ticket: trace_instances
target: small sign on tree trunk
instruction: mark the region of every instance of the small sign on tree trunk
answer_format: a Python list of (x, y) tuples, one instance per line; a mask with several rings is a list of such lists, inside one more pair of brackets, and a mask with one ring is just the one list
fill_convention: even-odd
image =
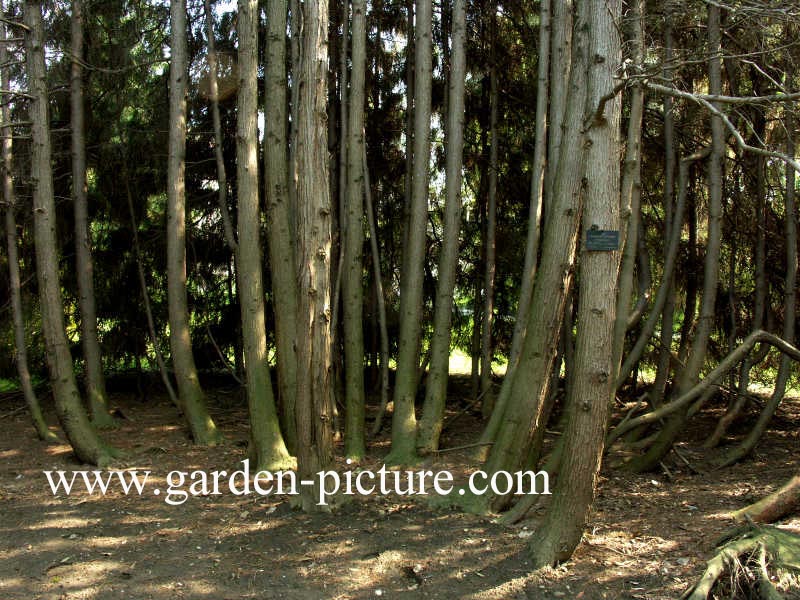
[(586, 247), (587, 251), (616, 251), (620, 249), (620, 232), (617, 230), (604, 230), (593, 228), (587, 231), (586, 242)]

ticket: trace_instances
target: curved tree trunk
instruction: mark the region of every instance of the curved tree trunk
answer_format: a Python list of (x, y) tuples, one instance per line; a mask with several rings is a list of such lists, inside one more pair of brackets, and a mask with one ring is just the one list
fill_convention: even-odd
[(186, 0), (170, 0), (171, 29), (171, 54), (169, 97), (170, 122), (167, 180), (167, 272), (171, 354), (182, 409), (190, 427), (193, 439), (198, 444), (216, 444), (221, 437), (205, 406), (205, 397), (200, 385), (191, 346), (186, 283), (186, 208), (185, 185), (186, 99), (187, 62), (186, 33)]
[(88, 206), (86, 172), (86, 160), (82, 64), (83, 48), (83, 0), (73, 0), (71, 23), (71, 92), (72, 194), (74, 206), (76, 262), (76, 270), (81, 320), (81, 339), (85, 363), (87, 402), (92, 422), (96, 427), (109, 427), (114, 425), (114, 420), (108, 412), (108, 402), (103, 371), (101, 351), (98, 338), (93, 275), (93, 265), (88, 220)]
[(446, 145), (445, 202), (443, 239), (439, 258), (438, 277), (431, 348), (431, 358), (424, 405), (417, 438), (417, 448), (420, 454), (427, 454), (438, 449), (443, 420), (447, 392), (454, 290), (458, 257), (459, 233), (461, 225), (462, 201), (461, 196), (464, 120), (466, 12), (465, 0), (454, 0), (452, 10), (451, 66), (449, 84), (446, 132)]
[(26, 56), (31, 100), (30, 114), (32, 123), (31, 176), (33, 187), (34, 230), (36, 251), (36, 265), (40, 296), (42, 325), (47, 361), (56, 408), (61, 425), (78, 458), (82, 461), (100, 466), (108, 464), (116, 453), (100, 439), (84, 412), (75, 378), (65, 330), (64, 315), (58, 271), (59, 260), (56, 241), (56, 218), (51, 163), (51, 151), (46, 70), (44, 56), (44, 40), (41, 7), (39, 2), (29, 0), (25, 3), (24, 16), (27, 29), (25, 33)]

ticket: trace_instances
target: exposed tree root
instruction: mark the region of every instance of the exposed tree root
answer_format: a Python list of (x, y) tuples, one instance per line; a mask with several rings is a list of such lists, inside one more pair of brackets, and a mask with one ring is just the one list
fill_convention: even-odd
[[(790, 532), (772, 527), (751, 524), (735, 531), (733, 539), (729, 536), (726, 542), (708, 562), (706, 570), (696, 584), (682, 595), (682, 600), (705, 600), (714, 591), (722, 592), (719, 597), (776, 599), (785, 598), (780, 590), (795, 588), (800, 582), (800, 536)], [(726, 572), (730, 572), (730, 578), (722, 578)], [(730, 585), (730, 590), (722, 591)]]
[(752, 504), (732, 513), (732, 517), (737, 520), (745, 520), (763, 523), (771, 523), (783, 517), (800, 508), (800, 475), (796, 475), (779, 489), (773, 493)]

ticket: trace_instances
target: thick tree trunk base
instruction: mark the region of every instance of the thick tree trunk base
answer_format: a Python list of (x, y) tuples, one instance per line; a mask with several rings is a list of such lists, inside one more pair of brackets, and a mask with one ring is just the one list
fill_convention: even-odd
[(732, 513), (732, 517), (736, 520), (747, 520), (762, 523), (772, 523), (793, 512), (800, 509), (800, 475), (797, 475), (775, 492), (750, 505)]
[[(682, 600), (705, 600), (713, 591), (718, 589), (722, 598), (730, 595), (721, 588), (730, 584), (745, 594), (740, 597), (755, 597), (769, 600), (785, 598), (780, 590), (796, 589), (800, 581), (800, 536), (790, 532), (770, 527), (762, 527), (751, 525), (746, 528), (744, 532), (737, 532), (736, 537), (719, 548), (714, 557), (708, 561), (706, 570), (696, 584), (681, 596)], [(730, 577), (723, 577), (726, 571), (730, 572)]]

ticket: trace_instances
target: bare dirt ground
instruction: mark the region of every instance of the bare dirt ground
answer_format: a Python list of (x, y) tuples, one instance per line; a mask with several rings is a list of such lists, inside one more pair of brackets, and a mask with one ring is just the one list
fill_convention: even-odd
[[(81, 470), (67, 445), (45, 445), (36, 441), (17, 400), (0, 403), (0, 599), (172, 599), (440, 598), (501, 599), (523, 598), (642, 599), (676, 599), (701, 574), (715, 542), (732, 524), (725, 514), (755, 500), (787, 480), (799, 468), (800, 401), (785, 402), (753, 459), (721, 471), (696, 474), (677, 458), (666, 463), (669, 471), (638, 476), (605, 467), (598, 496), (584, 539), (572, 560), (556, 569), (531, 575), (525, 547), (535, 536), (535, 518), (512, 529), (493, 523), (491, 519), (430, 507), (426, 502), (406, 497), (368, 496), (342, 506), (337, 514), (308, 515), (291, 510), (287, 497), (237, 497), (230, 494), (191, 497), (181, 506), (167, 505), (164, 496), (78, 493), (53, 496), (42, 470)], [(222, 391), (211, 392), (212, 413), (226, 436), (224, 446), (200, 449), (190, 444), (174, 408), (162, 397), (143, 402), (133, 395), (117, 394), (112, 399), (128, 419), (105, 436), (128, 454), (119, 467), (152, 471), (151, 481), (160, 481), (170, 470), (236, 470), (246, 454), (246, 413), (241, 403)], [(446, 433), (444, 448), (473, 442), (482, 424), (468, 414)], [(427, 461), (426, 468), (466, 473), (467, 452), (451, 452)], [(690, 444), (698, 444), (713, 424), (713, 416), (694, 421), (682, 454), (692, 462), (700, 457)], [(384, 438), (372, 442), (364, 468), (377, 470), (388, 448)], [(733, 435), (741, 435), (754, 420), (752, 414), (735, 425)], [(800, 531), (800, 518), (785, 520), (781, 526)], [(607, 465), (621, 458), (612, 451)]]

